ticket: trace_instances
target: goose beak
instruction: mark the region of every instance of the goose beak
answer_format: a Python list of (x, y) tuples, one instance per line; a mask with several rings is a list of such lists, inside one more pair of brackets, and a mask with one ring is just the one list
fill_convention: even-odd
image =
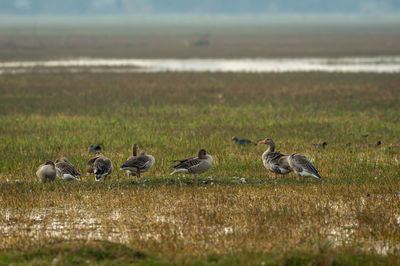
[(258, 143), (259, 144), (266, 144), (265, 140), (263, 140)]

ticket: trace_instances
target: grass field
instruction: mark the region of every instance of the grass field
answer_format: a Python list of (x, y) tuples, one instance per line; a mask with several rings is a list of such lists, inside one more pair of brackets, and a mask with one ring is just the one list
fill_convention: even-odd
[[(397, 264), (399, 259), (400, 227), (400, 187), (399, 148), (391, 147), (399, 144), (400, 78), (397, 74), (335, 74), (313, 73), (271, 74), (154, 73), (150, 74), (83, 74), (31, 75), (4, 75), (0, 77), (1, 172), (0, 181), (0, 242), (2, 263), (12, 262), (31, 263), (57, 262), (108, 263), (117, 258), (115, 262), (162, 263), (279, 263), (361, 264), (366, 263)], [(308, 179), (304, 182), (298, 182), (293, 174), (274, 180), (261, 163), (262, 146), (238, 148), (229, 141), (232, 135), (258, 140), (267, 137), (274, 137), (278, 149), (285, 153), (298, 152), (306, 154), (321, 171), (322, 181)], [(34, 173), (38, 165), (45, 160), (65, 156), (83, 173), (89, 157), (88, 147), (92, 142), (104, 145), (104, 154), (113, 160), (115, 170), (109, 181), (95, 182), (93, 176), (84, 176), (81, 182), (57, 182), (49, 184), (40, 184)], [(216, 158), (212, 169), (200, 177), (199, 186), (194, 185), (191, 177), (169, 175), (169, 160), (193, 154), (203, 147)], [(123, 172), (117, 170), (129, 154), (133, 141), (155, 157), (157, 165), (139, 182), (133, 185)], [(325, 150), (317, 149), (312, 143), (329, 142)], [(372, 144), (382, 140), (382, 147), (377, 148)]]
[[(271, 265), (399, 265), (400, 257), (400, 76), (396, 74), (289, 73), (275, 74), (225, 73), (147, 73), (116, 74), (65, 73), (36, 74), (0, 75), (0, 264), (56, 264), (120, 264), (163, 265), (168, 264)], [(391, 25), (363, 25), (324, 27), (299, 25), (299, 31), (290, 27), (275, 28), (256, 24), (254, 28), (208, 27), (213, 29), (176, 27), (169, 33), (168, 28), (152, 27), (120, 32), (101, 28), (91, 32), (84, 28), (27, 28), (3, 24), (0, 28), (0, 60), (25, 60), (83, 56), (108, 57), (222, 57), (396, 55), (400, 53), (399, 27)], [(263, 146), (237, 147), (231, 141), (232, 136), (245, 137), (256, 141), (269, 137), (274, 139), (278, 150), (284, 153), (303, 152), (319, 170), (323, 180), (309, 179), (298, 181), (293, 173), (276, 179), (262, 165)], [(37, 167), (47, 159), (53, 159), (66, 156), (82, 174), (82, 181), (41, 184), (35, 174)], [(191, 176), (170, 176), (170, 160), (195, 155), (201, 147), (214, 156), (213, 168), (199, 177), (199, 184), (195, 185)], [(119, 168), (129, 155), (134, 142), (156, 158), (156, 165), (135, 184)], [(102, 144), (103, 154), (112, 160), (115, 169), (109, 180), (95, 183), (94, 177), (85, 175), (89, 144)], [(195, 46), (197, 40), (208, 40), (208, 45)], [(328, 142), (325, 150), (312, 145)]]

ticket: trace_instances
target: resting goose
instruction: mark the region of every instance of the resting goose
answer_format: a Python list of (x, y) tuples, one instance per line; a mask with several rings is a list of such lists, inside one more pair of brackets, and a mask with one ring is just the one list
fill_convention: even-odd
[(262, 160), (264, 165), (267, 170), (274, 173), (276, 178), (279, 174), (284, 175), (290, 173), (291, 170), (288, 161), (288, 155), (283, 154), (279, 151), (275, 151), (275, 145), (274, 141), (270, 138), (266, 138), (265, 140), (259, 142), (259, 144), (264, 144), (270, 147), (262, 154)]
[(64, 157), (63, 157), (61, 158), (60, 158), (55, 161), (55, 165), (57, 174), (58, 177), (64, 180), (80, 180), (80, 175), (74, 166)]
[(120, 168), (120, 170), (129, 171), (129, 173), (135, 173), (135, 174), (139, 180), (140, 179), (141, 173), (148, 171), (153, 166), (155, 162), (155, 158), (151, 155), (148, 155), (143, 151), (142, 150), (139, 156), (131, 156)]
[(295, 153), (290, 155), (288, 159), (289, 165), (293, 170), (299, 177), (300, 179), (306, 177), (313, 177), (319, 179), (321, 179), (321, 177), (318, 172), (318, 171), (315, 167), (307, 158), (307, 157), (302, 154), (297, 154)]
[(104, 178), (111, 174), (113, 170), (113, 168), (111, 160), (106, 157), (101, 155), (102, 156), (97, 156), (91, 159), (87, 162), (87, 173), (93, 173), (95, 176), (95, 180), (98, 181), (102, 178), (104, 177)]
[(175, 169), (174, 170), (171, 174), (172, 175), (176, 173), (181, 173), (190, 174), (194, 175), (194, 182), (196, 185), (196, 176), (199, 174), (203, 173), (208, 170), (211, 166), (213, 161), (213, 157), (205, 152), (207, 151), (203, 149), (201, 149), (198, 154), (198, 157), (190, 157), (185, 159), (177, 160), (172, 161), (175, 162), (179, 162), (179, 163), (173, 166), (170, 167)]
[(43, 164), (39, 166), (37, 171), (36, 174), (39, 178), (42, 183), (51, 182), (55, 180), (56, 176), (56, 170), (54, 162), (48, 160)]

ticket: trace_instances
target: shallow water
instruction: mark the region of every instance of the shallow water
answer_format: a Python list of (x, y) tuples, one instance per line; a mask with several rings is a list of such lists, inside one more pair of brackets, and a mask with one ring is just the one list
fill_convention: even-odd
[(83, 72), (106, 73), (154, 72), (258, 72), (313, 72), (317, 71), (324, 72), (350, 72), (355, 73), (359, 72), (380, 73), (395, 73), (400, 72), (400, 57), (392, 56), (394, 57), (352, 57), (330, 58), (253, 58), (231, 59), (218, 58), (208, 59), (115, 59), (85, 58), (65, 59), (42, 61), (6, 61), (0, 62), (0, 74), (20, 74), (33, 72), (37, 73), (46, 72), (69, 72), (76, 73)]

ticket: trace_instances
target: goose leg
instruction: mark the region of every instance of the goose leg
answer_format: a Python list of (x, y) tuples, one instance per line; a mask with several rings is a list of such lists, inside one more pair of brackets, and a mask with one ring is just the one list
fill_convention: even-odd
[(194, 184), (197, 184), (197, 179), (195, 174), (194, 177)]
[(275, 179), (279, 178), (278, 177), (278, 174), (275, 173)]
[(137, 178), (139, 181), (140, 177), (140, 169), (137, 169)]

